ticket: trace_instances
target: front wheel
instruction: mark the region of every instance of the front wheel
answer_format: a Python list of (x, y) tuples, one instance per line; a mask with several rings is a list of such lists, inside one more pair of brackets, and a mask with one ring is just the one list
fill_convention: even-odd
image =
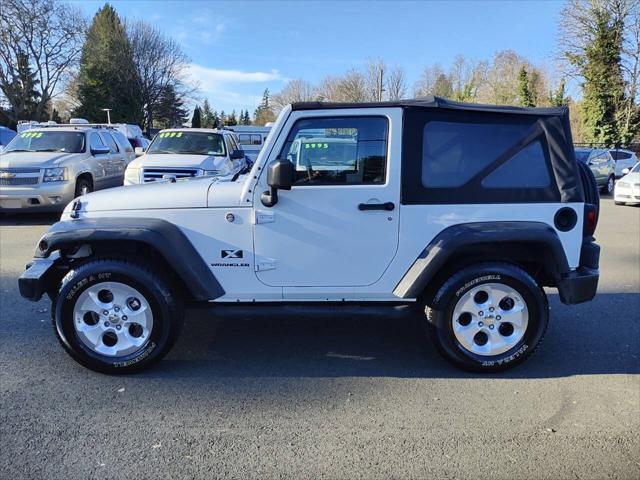
[(434, 298), (433, 305), (426, 307), (427, 325), (432, 339), (441, 355), (458, 367), (468, 371), (491, 372), (505, 370), (518, 364), (534, 352), (542, 340), (548, 324), (548, 304), (544, 292), (531, 276), (517, 266), (501, 263), (483, 263), (464, 268), (443, 284)]
[(56, 335), (69, 355), (80, 364), (95, 371), (114, 374), (131, 373), (147, 367), (159, 360), (167, 353), (177, 338), (182, 325), (182, 304), (170, 285), (154, 272), (142, 265), (120, 260), (92, 260), (70, 271), (64, 278), (55, 304), (53, 324)]

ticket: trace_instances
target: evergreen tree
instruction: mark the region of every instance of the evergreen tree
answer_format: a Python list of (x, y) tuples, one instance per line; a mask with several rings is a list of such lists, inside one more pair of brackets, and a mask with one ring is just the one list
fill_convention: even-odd
[(214, 111), (212, 115), (212, 128), (220, 128), (221, 124), (220, 123), (220, 118), (218, 115), (217, 111)]
[(272, 109), (270, 103), (270, 97), (269, 90), (265, 89), (261, 103), (255, 111), (254, 116), (254, 123), (257, 125), (264, 125), (269, 122), (273, 122), (275, 119), (275, 114)]
[(196, 106), (194, 110), (192, 119), (191, 124), (192, 128), (201, 128), (201, 111), (199, 106)]
[(144, 115), (141, 98), (139, 77), (134, 63), (131, 44), (126, 33), (126, 29), (113, 7), (107, 3), (97, 12), (87, 33), (81, 56), (78, 80), (78, 100), (80, 105), (73, 114), (84, 117), (91, 121), (103, 121), (105, 115), (102, 108), (111, 108), (111, 121), (118, 122), (140, 124)]
[(219, 117), (219, 127), (223, 127), (227, 125), (227, 117), (224, 111), (225, 110), (221, 110)]
[(586, 57), (582, 72), (584, 77), (583, 92), (583, 99), (581, 108), (583, 125), (590, 141), (610, 145), (620, 141), (617, 123), (617, 107), (623, 103), (624, 95), (624, 82), (621, 68), (622, 30), (624, 26), (622, 21), (614, 19), (610, 11), (603, 8), (599, 8), (594, 11), (595, 19), (595, 30), (593, 42), (586, 48)]
[(534, 107), (535, 105), (531, 91), (529, 87), (529, 79), (528, 74), (526, 68), (522, 66), (519, 73), (518, 82), (518, 94), (519, 100), (521, 105), (527, 107)]
[(549, 92), (549, 103), (553, 106), (560, 107), (568, 104), (568, 100), (565, 96), (565, 88), (566, 88), (564, 79), (562, 79), (555, 92)]
[(214, 128), (214, 115), (211, 110), (210, 105), (207, 98), (205, 99), (203, 104), (202, 111), (202, 128)]
[(155, 122), (163, 128), (181, 127), (186, 121), (188, 117), (188, 111), (184, 106), (184, 102), (177, 94), (173, 85), (166, 85), (160, 94), (155, 113)]
[(62, 119), (57, 109), (55, 108), (53, 108), (50, 120), (55, 122), (58, 123), (62, 123)]
[(238, 124), (238, 123), (235, 110), (233, 110), (231, 114), (229, 116), (227, 120), (227, 126), (233, 126)]
[(251, 125), (251, 121), (248, 109), (245, 112), (243, 120), (243, 124), (246, 125)]
[(21, 51), (16, 55), (16, 63), (13, 82), (6, 84), (2, 84), (1, 89), (5, 97), (15, 99), (13, 107), (10, 111), (10, 116), (22, 120), (35, 120), (39, 121), (44, 119), (39, 118), (35, 118), (40, 94), (36, 89), (39, 82), (32, 71), (29, 61), (29, 57), (25, 52)]

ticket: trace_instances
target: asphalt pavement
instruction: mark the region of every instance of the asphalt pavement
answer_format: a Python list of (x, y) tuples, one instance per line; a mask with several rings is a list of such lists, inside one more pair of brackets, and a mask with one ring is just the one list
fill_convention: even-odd
[(483, 376), (460, 372), (441, 359), (422, 335), (417, 321), (351, 318), (222, 320), (195, 311), (188, 314), (182, 337), (167, 358), (148, 372), (128, 377), (105, 376), (80, 367), (65, 354), (52, 333), (48, 300), (31, 303), (18, 296), (17, 281), (40, 236), (56, 218), (50, 215), (14, 216), (0, 219), (0, 479), (261, 478), (346, 478), (350, 479), (429, 478), (568, 479), (640, 479), (640, 208), (615, 206), (610, 199), (603, 199), (597, 238), (602, 247), (600, 289), (594, 302), (567, 307), (550, 291), (551, 321), (543, 346), (521, 366), (502, 374)]

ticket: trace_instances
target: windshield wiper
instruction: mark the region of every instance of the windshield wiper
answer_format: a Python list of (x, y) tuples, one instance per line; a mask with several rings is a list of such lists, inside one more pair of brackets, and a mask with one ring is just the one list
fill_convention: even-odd
[(18, 152), (35, 152), (35, 150), (21, 149), (17, 149), (13, 150), (5, 151), (5, 153)]
[(50, 149), (45, 149), (35, 150), (33, 151), (40, 152), (64, 152), (68, 153), (70, 152), (66, 152), (66, 150), (58, 148), (52, 148)]

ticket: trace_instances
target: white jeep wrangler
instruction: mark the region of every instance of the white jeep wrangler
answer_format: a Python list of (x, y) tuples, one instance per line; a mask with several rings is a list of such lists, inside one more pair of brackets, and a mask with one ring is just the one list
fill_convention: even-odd
[(397, 312), (424, 316), (424, 323), (442, 356), (463, 369), (486, 372), (502, 370), (520, 363), (538, 347), (548, 324), (548, 305), (543, 287), (556, 287), (564, 304), (591, 301), (597, 289), (599, 249), (593, 238), (599, 208), (597, 187), (591, 173), (575, 161), (567, 108), (533, 109), (462, 104), (433, 97), (421, 100), (370, 104), (299, 103), (283, 109), (250, 173), (232, 178), (194, 178), (176, 182), (127, 187), (81, 196), (68, 206), (61, 219), (40, 240), (33, 261), (18, 282), (23, 297), (36, 301), (46, 292), (52, 299), (53, 327), (65, 350), (82, 365), (101, 372), (128, 373), (146, 367), (166, 355), (180, 332), (185, 304), (206, 303), (217, 315), (286, 314), (388, 314), (391, 319)]

